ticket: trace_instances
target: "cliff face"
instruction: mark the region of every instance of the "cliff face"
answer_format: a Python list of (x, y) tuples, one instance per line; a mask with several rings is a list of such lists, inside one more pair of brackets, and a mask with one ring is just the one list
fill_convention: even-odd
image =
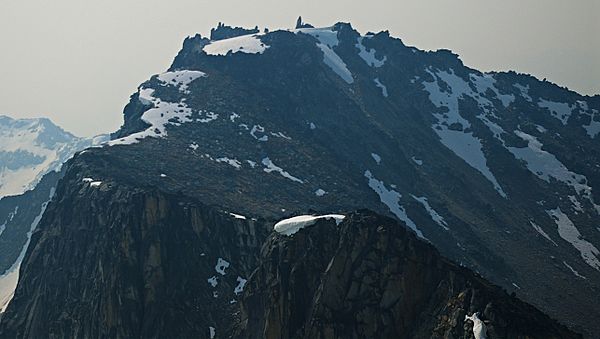
[(285, 236), (272, 232), (273, 221), (257, 220), (212, 206), (207, 206), (191, 198), (154, 189), (135, 188), (111, 179), (90, 181), (80, 175), (87, 170), (74, 165), (63, 178), (58, 191), (32, 238), (31, 247), (23, 263), (21, 280), (13, 301), (0, 322), (0, 337), (162, 338), (170, 337), (315, 338), (414, 338), (437, 337), (442, 338), (471, 337), (471, 323), (464, 321), (465, 315), (480, 312), (491, 338), (574, 338), (578, 337), (528, 304), (518, 300), (464, 268), (454, 265), (396, 221), (367, 211), (351, 212), (341, 224), (324, 220), (291, 236)]
[(324, 220), (291, 236), (272, 234), (263, 248), (260, 264), (251, 277), (241, 307), (241, 320), (236, 336), (251, 338), (472, 338), (472, 322), (465, 322), (465, 316), (479, 311), (486, 325), (489, 338), (571, 338), (578, 337), (531, 306), (520, 301), (466, 269), (446, 260), (430, 245), (418, 240), (395, 221), (366, 211), (349, 214), (340, 225)]
[(39, 227), (32, 237), (31, 248), (24, 261), (19, 287), (9, 308), (3, 316), (0, 333), (3, 338), (18, 337), (108, 337), (115, 338), (208, 336), (209, 325), (225, 327), (231, 323), (237, 295), (234, 291), (239, 284), (238, 277), (247, 279), (255, 265), (258, 248), (267, 234), (263, 222), (234, 216), (181, 197), (132, 187), (111, 181), (104, 181), (97, 186), (70, 172), (63, 180), (56, 199), (50, 204)]

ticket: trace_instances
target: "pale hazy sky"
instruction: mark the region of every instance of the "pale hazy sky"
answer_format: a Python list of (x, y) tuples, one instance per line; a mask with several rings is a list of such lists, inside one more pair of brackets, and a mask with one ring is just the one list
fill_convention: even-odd
[(122, 121), (122, 109), (139, 84), (155, 74), (166, 70), (181, 46), (184, 38), (197, 32), (205, 35), (220, 21), (233, 25), (268, 27), (272, 29), (293, 27), (298, 14), (315, 26), (327, 26), (339, 21), (351, 22), (360, 32), (388, 30), (406, 44), (427, 50), (447, 48), (459, 54), (465, 65), (483, 70), (514, 70), (550, 80), (584, 94), (600, 94), (600, 0), (505, 0), (501, 1), (469, 0), (424, 1), (380, 0), (359, 1), (293, 0), (228, 1), (224, 0), (104, 0), (100, 1), (74, 0), (0, 0), (0, 113), (16, 117), (48, 117), (64, 128), (82, 137), (116, 130)]

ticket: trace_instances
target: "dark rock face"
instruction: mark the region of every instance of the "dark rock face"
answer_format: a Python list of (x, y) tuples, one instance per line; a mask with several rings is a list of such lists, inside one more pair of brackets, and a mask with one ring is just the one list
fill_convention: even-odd
[(210, 40), (216, 41), (231, 38), (248, 34), (259, 33), (258, 26), (253, 29), (246, 29), (242, 27), (234, 27), (226, 25), (220, 22), (216, 28), (212, 28), (210, 34)]
[(531, 306), (520, 301), (466, 269), (458, 266), (441, 257), (433, 247), (419, 240), (395, 221), (366, 211), (351, 214), (338, 226), (332, 221), (324, 220), (290, 237), (273, 233), (263, 248), (259, 267), (252, 275), (242, 303), (241, 323), (235, 336), (246, 338), (472, 338), (471, 325), (464, 322), (465, 315), (480, 312), (486, 323), (489, 338), (571, 338), (578, 337)]
[[(64, 180), (57, 198), (49, 207), (40, 226), (34, 235), (21, 274), (21, 282), (9, 309), (3, 316), (0, 334), (3, 338), (18, 337), (74, 337), (147, 338), (207, 336), (210, 326), (225, 328), (233, 322), (236, 298), (235, 287), (240, 284), (237, 278), (248, 277), (255, 266), (259, 247), (266, 235), (266, 229), (261, 221), (238, 219), (226, 213), (180, 197), (168, 195), (155, 191), (147, 191), (105, 180), (99, 187), (91, 187), (78, 176), (67, 175)], [(220, 258), (227, 261), (226, 267), (216, 270)], [(209, 279), (213, 278), (217, 286), (211, 286)]]

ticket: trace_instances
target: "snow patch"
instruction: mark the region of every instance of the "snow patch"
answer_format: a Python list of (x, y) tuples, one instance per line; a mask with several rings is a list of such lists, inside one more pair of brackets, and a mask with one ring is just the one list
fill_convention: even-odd
[(386, 55), (380, 60), (377, 59), (375, 55), (376, 53), (375, 49), (371, 48), (372, 49), (367, 50), (365, 46), (362, 44), (364, 37), (359, 37), (355, 45), (359, 50), (359, 55), (369, 66), (378, 68), (384, 65), (384, 64), (387, 59)]
[(334, 52), (333, 47), (337, 46), (339, 43), (337, 36), (337, 32), (330, 27), (326, 28), (306, 28), (294, 30), (297, 33), (309, 34), (318, 40), (317, 47), (320, 48), (324, 56), (323, 61), (328, 66), (346, 82), (350, 85), (354, 80), (351, 73), (342, 59)]
[(247, 280), (239, 276), (237, 278), (238, 285), (235, 287), (234, 292), (237, 296), (238, 295), (243, 292), (243, 290), (247, 282)]
[(429, 214), (432, 220), (445, 230), (447, 231), (449, 230), (448, 226), (446, 222), (441, 215), (440, 215), (429, 205), (428, 200), (426, 197), (418, 197), (414, 195), (410, 195), (423, 206)]
[(211, 278), (207, 279), (208, 283), (214, 288), (218, 285), (218, 280), (216, 276), (212, 276)]
[(167, 102), (153, 96), (155, 91), (154, 89), (141, 87), (138, 92), (141, 102), (148, 102), (152, 107), (144, 112), (141, 117), (141, 120), (150, 125), (146, 130), (140, 131), (121, 138), (109, 141), (108, 145), (112, 146), (117, 145), (127, 145), (134, 144), (147, 137), (163, 137), (167, 136), (166, 125), (178, 125), (191, 121), (192, 110), (185, 104), (185, 99), (177, 103)]
[(203, 118), (198, 118), (194, 121), (198, 122), (203, 123), (208, 123), (215, 120), (219, 117), (219, 115), (213, 112), (205, 111), (199, 111), (199, 114), (203, 114), (206, 116)]
[(225, 269), (227, 269), (230, 265), (230, 263), (225, 260), (219, 257), (217, 263), (215, 267), (216, 272), (222, 275), (224, 275), (226, 274)]
[(216, 158), (215, 161), (219, 163), (225, 163), (237, 169), (240, 169), (241, 167), (241, 162), (236, 159), (231, 159), (227, 157), (219, 157), (221, 158)]
[(572, 113), (575, 106), (567, 103), (563, 103), (551, 101), (540, 98), (538, 104), (539, 108), (544, 108), (550, 111), (551, 115), (561, 121), (563, 125), (567, 124), (568, 120)]
[(423, 165), (423, 161), (419, 159), (414, 156), (413, 157), (412, 155), (411, 160), (414, 162), (418, 165), (421, 166)]
[(344, 62), (333, 50), (333, 49), (326, 45), (319, 42), (316, 46), (320, 48), (324, 55), (324, 63), (330, 68), (348, 84), (353, 84), (354, 80), (351, 73)]
[(582, 275), (578, 272), (570, 265), (567, 262), (563, 261), (563, 263), (566, 267), (570, 269), (570, 270), (575, 276), (584, 279), (588, 280), (587, 279), (586, 277)]
[(380, 162), (381, 164), (381, 158), (378, 154), (374, 153), (371, 153), (371, 156), (379, 166)]
[(241, 215), (233, 213), (228, 213), (236, 219), (240, 219), (245, 220), (247, 219), (246, 216)]
[(554, 220), (558, 227), (558, 234), (580, 252), (581, 256), (586, 263), (600, 272), (600, 261), (598, 258), (600, 255), (600, 251), (592, 244), (584, 239), (577, 228), (565, 213), (564, 214), (558, 206), (556, 209), (546, 211)]
[(480, 320), (478, 316), (478, 312), (477, 312), (470, 316), (465, 315), (465, 321), (470, 320), (473, 322), (473, 334), (475, 338), (476, 339), (487, 339), (487, 328), (484, 322)]
[(231, 113), (233, 114), (230, 114), (229, 118), (232, 123), (234, 123), (236, 119), (240, 117), (241, 116), (236, 113)]
[(531, 102), (533, 101), (530, 95), (528, 94), (529, 90), (529, 85), (524, 86), (520, 84), (517, 83), (512, 85), (517, 88), (520, 92), (522, 97), (528, 101)]
[[(435, 79), (431, 82), (423, 82), (423, 86), (428, 93), (430, 101), (438, 108), (445, 107), (448, 111), (444, 113), (438, 112), (433, 114), (439, 121), (431, 126), (440, 138), (442, 143), (468, 164), (484, 175), (493, 185), (496, 190), (501, 196), (507, 198), (506, 194), (487, 165), (487, 161), (483, 152), (481, 141), (470, 132), (464, 131), (472, 125), (459, 114), (459, 100), (466, 96), (470, 96), (476, 100), (482, 110), (487, 110), (494, 105), (487, 99), (482, 97), (483, 93), (474, 92), (466, 81), (455, 74), (452, 70), (433, 73), (430, 69), (426, 71)], [(471, 74), (470, 79), (479, 91), (491, 89), (504, 104), (508, 104), (512, 101), (510, 97), (500, 95), (493, 85), (492, 76), (478, 76)], [(438, 79), (450, 86), (450, 92), (442, 91)], [(449, 126), (455, 126), (451, 130)]]
[(316, 216), (310, 215), (302, 215), (282, 220), (278, 222), (274, 225), (274, 230), (280, 234), (288, 236), (292, 235), (296, 233), (301, 229), (314, 224), (320, 219), (334, 219), (338, 226), (345, 217), (344, 215), (334, 214), (329, 214), (325, 215)]
[(315, 191), (315, 195), (321, 197), (328, 193), (327, 192), (320, 188)]
[(564, 165), (552, 154), (542, 149), (543, 145), (537, 138), (521, 131), (514, 131), (514, 133), (522, 139), (528, 142), (528, 146), (523, 148), (511, 147), (505, 147), (517, 158), (524, 161), (527, 167), (533, 174), (549, 183), (551, 178), (558, 180), (575, 189), (577, 193), (584, 196), (593, 203), (592, 194), (592, 189), (587, 183), (587, 178), (583, 175), (578, 174), (571, 171)]
[(530, 219), (530, 224), (538, 233), (551, 242), (556, 246), (558, 246), (558, 244), (553, 240), (550, 237), (541, 227), (532, 221)]
[(263, 133), (265, 132), (265, 128), (260, 125), (253, 125), (252, 130), (251, 128), (250, 134), (253, 138), (259, 141), (268, 141), (268, 136), (266, 135), (260, 136), (260, 137), (256, 135), (257, 131), (259, 133)]
[(204, 46), (202, 50), (208, 55), (224, 56), (231, 52), (232, 54), (240, 52), (250, 54), (262, 54), (269, 46), (263, 43), (259, 38), (260, 34), (248, 34), (250, 35), (245, 35), (222, 40), (212, 41), (208, 44)]
[(102, 181), (92, 181), (94, 182), (90, 182), (89, 185), (90, 187), (95, 188), (99, 187), (102, 183)]
[(166, 72), (158, 75), (158, 79), (166, 86), (171, 85), (178, 87), (179, 91), (184, 93), (189, 94), (188, 87), (190, 83), (197, 79), (201, 77), (207, 77), (206, 73), (200, 71), (184, 70), (168, 72)]
[(282, 176), (295, 182), (302, 183), (304, 183), (304, 181), (298, 178), (293, 176), (286, 171), (279, 167), (274, 164), (268, 157), (262, 159), (262, 163), (265, 167), (266, 166), (263, 170), (268, 173), (275, 172), (279, 173)]
[(375, 78), (374, 81), (375, 85), (379, 88), (380, 88), (384, 97), (388, 97), (388, 92), (386, 86), (381, 83), (379, 79), (380, 78)]

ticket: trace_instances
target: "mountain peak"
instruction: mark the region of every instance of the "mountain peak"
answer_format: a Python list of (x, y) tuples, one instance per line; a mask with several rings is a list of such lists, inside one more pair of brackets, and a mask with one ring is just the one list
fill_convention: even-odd
[(64, 162), (70, 158), (75, 152), (99, 142), (103, 142), (106, 138), (102, 136), (87, 139), (77, 137), (58, 126), (47, 118), (35, 118), (17, 119), (1, 115), (0, 120), (0, 197), (20, 194), (34, 187), (45, 174), (51, 171), (59, 170)]

